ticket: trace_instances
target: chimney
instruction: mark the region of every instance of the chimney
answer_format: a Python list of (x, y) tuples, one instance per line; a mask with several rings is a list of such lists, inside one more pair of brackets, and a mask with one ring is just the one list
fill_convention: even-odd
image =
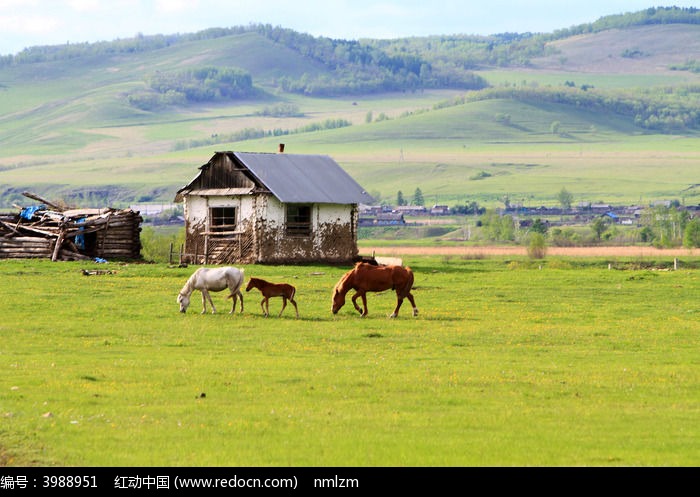
[(284, 151), (285, 145), (284, 143), (280, 143), (279, 146), (279, 153), (283, 153)]

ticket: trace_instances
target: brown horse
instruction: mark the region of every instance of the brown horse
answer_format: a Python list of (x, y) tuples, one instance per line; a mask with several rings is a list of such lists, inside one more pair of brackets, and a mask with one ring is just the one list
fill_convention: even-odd
[(294, 299), (296, 291), (295, 287), (286, 283), (271, 283), (259, 278), (250, 278), (246, 288), (247, 292), (256, 287), (262, 293), (263, 297), (260, 305), (266, 318), (269, 316), (269, 297), (282, 297), (283, 303), (280, 311), (278, 317), (281, 316), (287, 304), (287, 300), (294, 305), (297, 319), (299, 315), (297, 304)]
[[(412, 271), (409, 267), (405, 267), (392, 265), (380, 266), (359, 262), (349, 271), (343, 275), (334, 288), (332, 300), (332, 311), (335, 315), (345, 303), (345, 296), (351, 290), (356, 290), (351, 300), (356, 310), (364, 317), (368, 312), (366, 297), (366, 292), (379, 292), (387, 290), (395, 290), (397, 298), (397, 304), (393, 313), (388, 317), (393, 318), (397, 317), (404, 298), (408, 298), (413, 308), (413, 316), (419, 314), (411, 291), (414, 281), (414, 276)], [(358, 298), (362, 298), (363, 308), (362, 310), (356, 302)]]

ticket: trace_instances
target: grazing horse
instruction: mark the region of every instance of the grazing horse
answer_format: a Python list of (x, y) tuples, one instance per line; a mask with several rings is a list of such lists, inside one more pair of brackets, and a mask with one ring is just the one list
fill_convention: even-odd
[(199, 290), (202, 294), (202, 301), (203, 307), (202, 314), (206, 313), (206, 303), (208, 299), (211, 306), (212, 313), (216, 313), (216, 309), (209, 293), (211, 291), (218, 292), (228, 288), (230, 292), (229, 298), (233, 299), (232, 307), (229, 314), (232, 314), (235, 310), (237, 299), (240, 298), (241, 305), (240, 312), (243, 313), (243, 296), (240, 290), (244, 281), (244, 270), (232, 267), (220, 267), (218, 268), (199, 268), (191, 275), (178, 294), (177, 301), (180, 307), (180, 312), (185, 313), (190, 303), (190, 297), (194, 290)]
[[(397, 304), (393, 313), (388, 317), (393, 318), (397, 317), (404, 298), (408, 298), (413, 308), (413, 316), (419, 314), (411, 292), (414, 281), (414, 276), (411, 268), (394, 265), (380, 266), (359, 262), (349, 271), (343, 275), (334, 288), (332, 300), (332, 311), (335, 315), (345, 303), (345, 295), (351, 290), (356, 290), (351, 300), (356, 310), (364, 317), (368, 312), (366, 297), (366, 292), (379, 292), (387, 290), (395, 290), (397, 298)], [(362, 310), (356, 302), (358, 298), (362, 298), (363, 308)]]
[(282, 297), (283, 302), (278, 317), (281, 316), (287, 304), (287, 300), (293, 304), (295, 308), (297, 319), (299, 316), (298, 308), (294, 298), (296, 291), (295, 287), (286, 283), (271, 283), (262, 279), (253, 277), (249, 279), (246, 289), (246, 293), (253, 288), (257, 288), (262, 293), (263, 298), (260, 305), (266, 318), (269, 316), (269, 297)]

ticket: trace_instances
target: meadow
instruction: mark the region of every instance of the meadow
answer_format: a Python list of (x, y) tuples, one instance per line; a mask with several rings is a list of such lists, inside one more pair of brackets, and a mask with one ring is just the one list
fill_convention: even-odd
[[(348, 302), (336, 316), (330, 312), (332, 287), (348, 267), (313, 265), (287, 266), (242, 265), (247, 275), (296, 285), (300, 319), (289, 306), (279, 319), (280, 299), (270, 302), (271, 317), (263, 318), (259, 292), (245, 293), (244, 312), (229, 316), (230, 303), (223, 293), (213, 295), (219, 313), (202, 315), (198, 293), (186, 315), (179, 313), (175, 296), (195, 267), (110, 262), (106, 264), (17, 260), (0, 260), (2, 303), (0, 462), (1, 466), (366, 466), (695, 466), (700, 454), (700, 375), (697, 332), (700, 313), (700, 257), (680, 257), (675, 271), (670, 257), (550, 257), (535, 261), (519, 256), (479, 257), (409, 255), (402, 260), (416, 272), (414, 294), (420, 313), (413, 318), (406, 302), (397, 319), (387, 319), (396, 301), (391, 291), (368, 296), (369, 316), (361, 318)], [(82, 270), (101, 270), (103, 274), (84, 275)]]

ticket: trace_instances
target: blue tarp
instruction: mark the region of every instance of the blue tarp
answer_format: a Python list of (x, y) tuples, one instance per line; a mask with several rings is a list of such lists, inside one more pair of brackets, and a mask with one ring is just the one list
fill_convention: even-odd
[[(83, 250), (85, 249), (85, 239), (83, 234), (79, 234), (75, 236), (75, 243), (77, 247)], [(76, 221), (79, 223), (81, 223), (85, 222), (86, 218), (83, 218)], [(82, 231), (85, 229), (81, 226), (80, 231)]]
[(25, 219), (30, 220), (31, 220), (35, 213), (40, 210), (45, 210), (47, 206), (43, 205), (34, 205), (36, 206), (31, 206), (23, 208), (20, 213), (20, 216)]

